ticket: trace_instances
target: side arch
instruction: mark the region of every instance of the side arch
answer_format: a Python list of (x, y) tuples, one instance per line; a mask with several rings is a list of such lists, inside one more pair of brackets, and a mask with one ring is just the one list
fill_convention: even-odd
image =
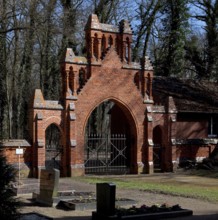
[[(54, 152), (54, 155), (49, 157), (51, 161), (51, 159), (55, 157), (57, 161), (57, 154), (60, 156), (58, 160), (59, 160), (60, 166), (59, 166), (61, 174), (62, 174), (61, 166), (62, 167), (65, 160), (64, 158), (64, 154), (62, 154), (62, 150), (64, 147), (64, 132), (61, 126), (62, 121), (61, 117), (56, 116), (52, 116), (48, 117), (45, 117), (44, 121), (43, 119), (38, 121), (36, 125), (35, 138), (34, 137), (35, 143), (34, 141), (33, 155), (33, 159), (32, 157), (33, 163), (33, 170), (32, 172), (34, 177), (39, 177), (40, 175), (41, 169), (42, 169), (46, 168), (46, 164), (48, 160), (48, 155), (46, 155), (47, 153), (49, 147), (46, 146), (46, 131), (49, 127), (54, 125), (56, 127), (59, 134), (60, 140), (58, 140), (62, 149), (59, 149)], [(47, 112), (46, 111), (45, 116), (46, 116)], [(52, 143), (53, 147), (54, 143)], [(49, 149), (49, 150), (53, 150), (51, 149)], [(56, 168), (58, 167), (53, 167)]]
[(164, 155), (163, 138), (163, 127), (160, 125), (158, 125), (153, 128), (153, 144), (154, 142), (153, 150), (153, 156), (154, 172), (160, 172), (164, 171), (163, 166)]
[(62, 119), (61, 118), (56, 116), (51, 116), (53, 117), (50, 117), (45, 120), (45, 122), (43, 122), (43, 126), (44, 132), (47, 128), (47, 127), (51, 125), (51, 124), (55, 124), (57, 126), (63, 136), (63, 130), (61, 126)]
[(61, 170), (62, 166), (63, 156), (63, 136), (61, 133), (61, 131), (57, 124), (53, 123), (46, 128), (45, 133), (45, 168), (47, 169), (51, 169), (55, 168), (56, 169)]

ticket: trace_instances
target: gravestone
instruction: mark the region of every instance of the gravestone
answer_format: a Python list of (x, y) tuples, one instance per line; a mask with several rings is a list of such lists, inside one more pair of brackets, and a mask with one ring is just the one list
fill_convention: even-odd
[(96, 189), (97, 207), (97, 212), (98, 214), (102, 214), (108, 216), (113, 216), (115, 213), (115, 205), (116, 189), (116, 185), (112, 183), (97, 183), (96, 185)]
[(49, 206), (53, 206), (53, 204), (54, 198), (58, 196), (59, 179), (60, 175), (60, 171), (56, 169), (54, 169), (50, 170), (44, 169), (41, 170), (40, 181), (40, 191), (38, 196), (37, 194), (36, 201), (38, 202)]

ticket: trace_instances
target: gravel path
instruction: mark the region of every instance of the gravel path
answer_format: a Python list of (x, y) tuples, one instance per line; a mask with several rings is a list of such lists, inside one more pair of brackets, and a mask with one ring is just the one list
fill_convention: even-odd
[[(129, 198), (137, 201), (137, 206), (144, 204), (149, 205), (166, 203), (172, 205), (179, 204), (182, 208), (187, 209), (193, 210), (193, 217), (188, 217), (180, 218), (178, 219), (185, 220), (193, 219), (200, 220), (213, 220), (218, 219), (218, 204), (191, 198), (178, 197), (174, 196), (145, 192), (138, 190), (116, 189), (117, 197), (120, 198)], [(66, 211), (59, 209), (48, 207), (39, 206), (35, 204), (31, 201), (31, 195), (29, 194), (27, 195), (21, 195), (19, 196), (23, 203), (23, 206), (21, 210), (22, 213), (28, 213), (33, 212), (48, 216), (53, 218), (57, 220), (69, 220), (67, 219), (76, 220), (89, 220), (93, 210), (77, 211)], [(90, 184), (82, 182), (75, 181), (71, 179), (65, 178), (60, 179), (60, 184), (68, 184), (72, 185), (75, 190), (82, 192), (86, 191), (95, 192), (95, 185)], [(184, 178), (179, 178), (183, 181), (192, 181), (194, 185), (194, 181), (199, 182), (201, 180), (202, 182), (211, 181), (211, 180), (207, 178), (199, 179), (187, 177), (186, 180)], [(162, 174), (164, 175), (155, 176), (155, 178), (166, 178), (166, 175)], [(213, 184), (218, 184), (218, 180), (214, 180)], [(150, 177), (154, 179), (154, 176)]]

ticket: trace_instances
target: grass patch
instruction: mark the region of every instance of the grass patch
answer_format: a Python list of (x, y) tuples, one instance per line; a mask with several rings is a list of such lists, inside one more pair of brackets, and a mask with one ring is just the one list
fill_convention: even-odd
[(212, 202), (218, 202), (218, 193), (217, 186), (207, 186), (192, 184), (190, 183), (173, 181), (173, 180), (166, 182), (158, 182), (153, 180), (145, 179), (129, 178), (109, 177), (111, 178), (105, 177), (94, 177), (86, 176), (84, 177), (80, 177), (79, 179), (86, 182), (93, 184), (105, 182), (112, 182), (116, 184), (117, 188), (130, 189), (136, 189), (149, 192), (155, 193), (166, 194), (176, 196), (192, 198), (195, 198)]

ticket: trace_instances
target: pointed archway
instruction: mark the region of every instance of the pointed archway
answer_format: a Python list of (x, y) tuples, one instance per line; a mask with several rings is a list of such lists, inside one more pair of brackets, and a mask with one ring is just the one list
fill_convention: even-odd
[[(118, 26), (103, 24), (99, 22), (97, 15), (90, 15), (85, 29), (87, 56), (83, 57), (75, 55), (72, 49), (68, 48), (61, 64), (62, 88), (60, 100), (45, 100), (40, 89), (35, 91), (34, 98), (33, 108), (30, 113), (33, 123), (31, 130), (33, 145), (33, 176), (39, 177), (41, 169), (45, 167), (45, 129), (52, 123), (56, 124), (61, 132), (62, 137), (63, 153), (61, 160), (62, 170), (63, 176), (78, 176), (87, 173), (87, 168), (93, 159), (99, 163), (99, 167), (103, 166), (105, 171), (129, 173), (136, 173), (153, 172), (152, 156), (150, 149), (150, 144), (152, 137), (152, 108), (153, 104), (152, 88), (153, 68), (148, 57), (143, 58), (141, 63), (131, 62), (130, 58), (131, 52), (132, 34), (132, 30), (128, 21), (122, 20)], [(92, 112), (96, 114), (96, 107), (107, 101), (113, 103), (107, 114), (110, 120), (106, 121), (111, 124), (97, 124), (97, 130), (93, 131), (88, 122)], [(91, 140), (87, 136), (92, 134), (94, 135)], [(100, 155), (101, 149), (104, 153), (104, 156)]]
[(53, 123), (50, 125), (49, 125), (45, 131), (45, 139), (46, 137), (45, 144), (45, 168), (48, 169), (53, 169), (53, 168), (61, 170), (61, 158), (63, 149), (61, 141), (61, 133), (58, 127), (58, 126)]
[(86, 127), (84, 155), (85, 173), (88, 174), (92, 173), (97, 174), (119, 174), (134, 173), (133, 167), (136, 162), (136, 128), (134, 121), (129, 111), (122, 105), (114, 100), (110, 100), (102, 103), (93, 110), (91, 114), (87, 123)]

